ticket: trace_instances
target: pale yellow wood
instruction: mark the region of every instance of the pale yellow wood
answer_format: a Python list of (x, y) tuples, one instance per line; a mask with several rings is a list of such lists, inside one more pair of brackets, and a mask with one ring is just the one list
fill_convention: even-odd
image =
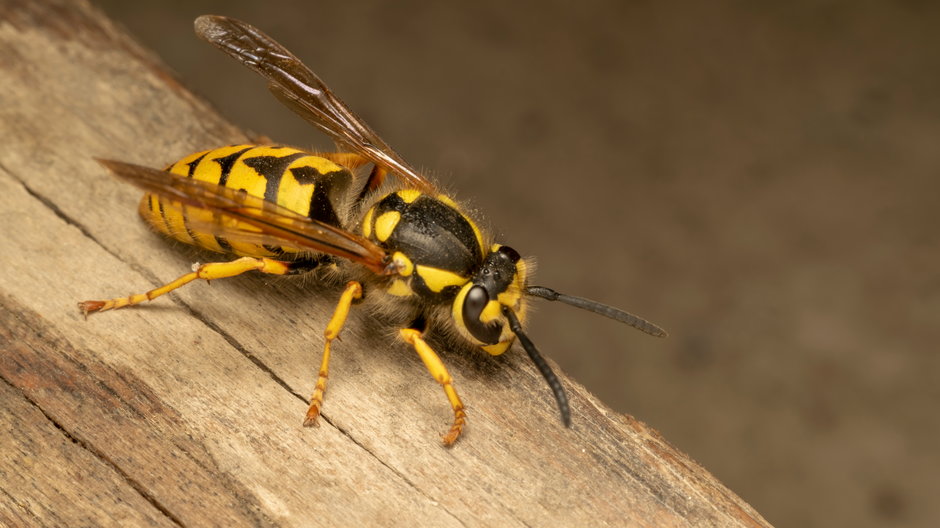
[[(159, 166), (193, 151), (245, 140), (244, 136), (186, 91), (149, 55), (83, 2), (7, 2), (0, 23), (0, 215), (0, 373), (4, 401), (12, 402), (1, 424), (18, 431), (0, 442), (0, 472), (30, 472), (31, 487), (0, 479), (0, 513), (12, 521), (49, 525), (78, 518), (86, 504), (96, 504), (102, 512), (133, 510), (134, 523), (190, 525), (622, 526), (766, 526), (758, 513), (644, 424), (613, 412), (563, 376), (572, 401), (574, 428), (564, 429), (542, 378), (517, 350), (496, 359), (472, 350), (443, 350), (434, 342), (467, 406), (468, 426), (453, 449), (441, 447), (440, 436), (453, 416), (448, 404), (411, 349), (362, 310), (354, 311), (334, 347), (329, 389), (318, 428), (301, 427), (323, 344), (322, 332), (342, 287), (322, 286), (301, 278), (244, 277), (191, 285), (147, 306), (81, 318), (76, 302), (145, 290), (179, 276), (197, 256), (148, 232), (134, 215), (139, 192), (117, 182), (90, 158), (106, 157)], [(30, 457), (45, 457), (47, 464), (26, 464)], [(62, 471), (77, 480), (65, 483)]]

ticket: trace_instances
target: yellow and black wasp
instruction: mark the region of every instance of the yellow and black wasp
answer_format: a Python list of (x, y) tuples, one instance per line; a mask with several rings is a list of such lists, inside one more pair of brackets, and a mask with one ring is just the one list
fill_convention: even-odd
[[(570, 427), (570, 410), (563, 386), (523, 330), (529, 297), (559, 301), (618, 320), (654, 336), (666, 336), (662, 328), (616, 308), (529, 284), (530, 266), (513, 248), (493, 242), (453, 199), (439, 192), (434, 184), (406, 163), (376, 133), (346, 107), (315, 74), (285, 48), (249, 24), (222, 16), (202, 16), (195, 20), (195, 33), (267, 79), (272, 93), (289, 108), (331, 137), (344, 152), (314, 154), (287, 147), (240, 144), (192, 154), (162, 170), (109, 160), (99, 160), (113, 173), (146, 191), (138, 212), (157, 231), (188, 244), (240, 257), (229, 262), (207, 263), (167, 284), (145, 293), (103, 301), (83, 301), (79, 306), (85, 314), (147, 302), (197, 279), (214, 280), (253, 271), (281, 275), (328, 268), (346, 284), (327, 328), (321, 366), (304, 425), (314, 425), (319, 415), (326, 386), (331, 348), (355, 301), (394, 314), (401, 325), (400, 337), (415, 349), (434, 378), (442, 385), (454, 413), (453, 423), (442, 439), (447, 446), (456, 441), (466, 422), (465, 410), (445, 366), (423, 337), (428, 330), (442, 331), (477, 346), (492, 355), (502, 354), (518, 339), (551, 388), (565, 425)], [(356, 169), (371, 164), (372, 170), (355, 177)]]

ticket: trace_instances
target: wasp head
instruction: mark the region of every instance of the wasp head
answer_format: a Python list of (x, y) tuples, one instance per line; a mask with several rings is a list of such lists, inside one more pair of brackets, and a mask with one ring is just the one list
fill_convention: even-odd
[(508, 324), (504, 309), (509, 309), (520, 319), (524, 319), (525, 305), (526, 263), (515, 250), (507, 246), (503, 246), (496, 244), (485, 258), (482, 264), (468, 283), (464, 285), (457, 295), (452, 308), (453, 316), (462, 334), (492, 355), (502, 354), (511, 346), (515, 339), (515, 335)]

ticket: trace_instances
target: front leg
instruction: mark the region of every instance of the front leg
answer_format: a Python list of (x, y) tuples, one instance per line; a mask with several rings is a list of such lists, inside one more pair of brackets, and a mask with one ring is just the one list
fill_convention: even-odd
[(443, 442), (445, 446), (451, 446), (457, 439), (466, 423), (466, 414), (462, 403), (453, 386), (451, 377), (439, 357), (423, 338), (421, 331), (411, 328), (400, 329), (400, 336), (408, 343), (412, 345), (433, 377), (441, 384), (454, 411), (454, 421), (448, 433), (443, 436)]

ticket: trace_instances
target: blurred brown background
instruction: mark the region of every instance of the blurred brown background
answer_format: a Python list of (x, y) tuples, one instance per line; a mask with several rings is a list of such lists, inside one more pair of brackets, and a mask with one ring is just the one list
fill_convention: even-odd
[(796, 526), (930, 526), (940, 522), (940, 453), (938, 321), (940, 310), (940, 7), (933, 2), (579, 2), (576, 8), (566, 3), (318, 2), (107, 1), (98, 2), (146, 45), (156, 50), (187, 85), (216, 104), (224, 115), (253, 131), (293, 145), (330, 148), (325, 138), (278, 105), (257, 78), (192, 36), (191, 19), (202, 13), (228, 14), (250, 21), (286, 44), (410, 161), (438, 175), (459, 196), (482, 210), (502, 240), (541, 259), (537, 283), (616, 304), (662, 323), (673, 335), (662, 341), (564, 306), (541, 305), (530, 331), (545, 353), (612, 407), (652, 424), (776, 524)]

